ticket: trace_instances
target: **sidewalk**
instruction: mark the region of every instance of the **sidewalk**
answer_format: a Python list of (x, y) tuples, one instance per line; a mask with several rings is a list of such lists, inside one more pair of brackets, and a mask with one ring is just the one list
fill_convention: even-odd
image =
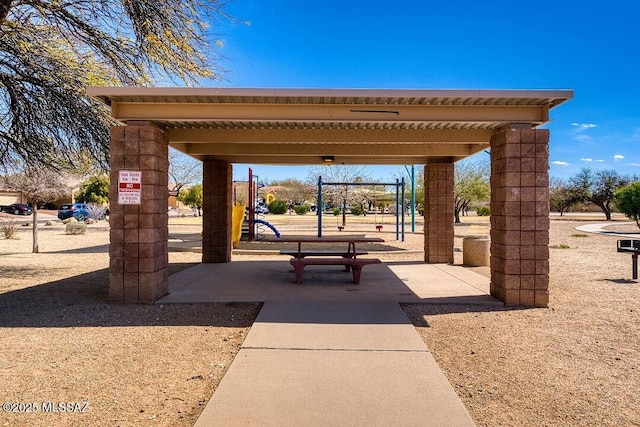
[(396, 425), (409, 426), (474, 426), (473, 422), (451, 386), (399, 305), (395, 302), (355, 301), (272, 300), (266, 302), (235, 359), (198, 420), (195, 427), (220, 426), (378, 426)]

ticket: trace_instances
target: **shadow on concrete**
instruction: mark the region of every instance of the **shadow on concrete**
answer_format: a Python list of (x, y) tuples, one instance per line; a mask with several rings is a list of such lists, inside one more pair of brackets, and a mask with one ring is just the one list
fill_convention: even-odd
[(441, 264), (429, 264), (419, 261), (390, 261), (364, 267), (359, 285), (354, 284), (351, 275), (340, 266), (309, 266), (305, 268), (302, 283), (297, 286), (289, 261), (276, 256), (258, 261), (237, 260), (230, 263), (214, 264), (200, 264), (171, 276), (169, 280), (170, 294), (157, 302), (161, 304), (204, 303), (239, 301), (256, 302), (275, 300), (300, 301), (352, 301), (451, 304), (474, 304), (503, 305), (489, 295), (488, 279), (460, 266)]
[[(102, 269), (93, 272), (43, 284), (0, 294), (0, 327), (38, 327), (42, 328), (79, 327), (162, 326), (188, 326), (199, 325), (203, 326), (248, 327), (252, 324), (262, 304), (239, 304), (234, 302), (199, 305), (192, 304), (165, 306), (160, 305), (112, 304), (108, 302), (108, 269)], [(194, 264), (170, 264), (170, 270), (176, 271)]]

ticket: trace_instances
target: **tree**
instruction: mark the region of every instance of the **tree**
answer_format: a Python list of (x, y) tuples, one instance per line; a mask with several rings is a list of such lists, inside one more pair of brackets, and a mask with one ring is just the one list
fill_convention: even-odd
[(33, 219), (32, 234), (33, 238), (32, 253), (39, 253), (38, 224), (38, 205), (45, 202), (55, 199), (64, 194), (66, 190), (60, 179), (60, 175), (56, 172), (51, 170), (31, 168), (22, 173), (12, 175), (5, 178), (6, 184), (11, 188), (21, 191), (26, 197), (33, 210)]
[[(329, 165), (317, 166), (310, 169), (308, 180), (310, 184), (317, 184), (318, 180), (318, 176), (321, 176), (323, 182), (332, 182), (344, 184), (342, 185), (323, 186), (323, 198), (326, 197), (334, 203), (342, 205), (342, 225), (346, 226), (346, 205), (354, 199), (354, 190), (355, 186), (348, 184), (354, 182), (362, 182), (369, 179), (369, 172), (366, 167), (355, 165), (342, 165)], [(317, 209), (323, 209), (319, 205)]]
[(281, 200), (290, 201), (295, 205), (301, 205), (310, 200), (315, 200), (317, 193), (317, 187), (308, 183), (303, 182), (297, 179), (291, 178), (280, 181), (277, 185), (283, 188), (280, 188), (278, 196)]
[(576, 193), (566, 181), (555, 178), (550, 179), (550, 207), (552, 211), (560, 212), (561, 217), (565, 211), (566, 212), (574, 205), (580, 201), (580, 199)]
[(489, 200), (490, 195), (490, 162), (488, 160), (482, 160), (466, 159), (455, 164), (454, 177), (454, 213), (455, 223), (460, 223), (460, 213), (466, 210), (472, 202), (477, 202)]
[(572, 190), (577, 198), (582, 201), (588, 201), (601, 208), (607, 220), (611, 220), (611, 214), (613, 206), (614, 194), (617, 189), (626, 185), (629, 183), (630, 179), (619, 175), (617, 171), (609, 169), (601, 170), (594, 172), (588, 168), (583, 168), (571, 181)]
[(109, 183), (110, 181), (108, 175), (104, 174), (98, 174), (92, 176), (80, 183), (80, 187), (78, 191), (75, 195), (75, 199), (77, 202), (88, 203), (99, 205), (103, 205), (109, 203)]
[(169, 166), (168, 171), (172, 194), (178, 195), (183, 187), (186, 185), (191, 185), (202, 180), (202, 163), (196, 159), (182, 153), (170, 147), (169, 150)]
[(636, 224), (640, 229), (640, 180), (618, 189), (614, 194), (614, 198), (617, 208), (629, 218), (636, 222)]
[(159, 80), (195, 84), (203, 78), (216, 78), (219, 70), (212, 62), (218, 58), (210, 46), (207, 25), (217, 18), (226, 17), (222, 8), (226, 2), (198, 0), (58, 0), (52, 1), (30, 0), (0, 0), (0, 112), (3, 118), (0, 127), (0, 165), (8, 166), (23, 163), (30, 165), (47, 165), (59, 168), (75, 163), (82, 154), (90, 155), (104, 168), (108, 162), (109, 127), (114, 124), (107, 109), (83, 94), (87, 86), (119, 85), (149, 85)]
[(203, 187), (200, 183), (196, 185), (192, 186), (187, 190), (181, 192), (178, 196), (178, 200), (188, 206), (193, 208), (197, 208), (199, 213), (203, 202)]

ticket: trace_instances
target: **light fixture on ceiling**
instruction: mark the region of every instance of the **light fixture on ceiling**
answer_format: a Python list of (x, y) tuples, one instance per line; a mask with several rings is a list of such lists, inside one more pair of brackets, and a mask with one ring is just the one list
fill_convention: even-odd
[(330, 156), (326, 155), (328, 156), (322, 156), (322, 161), (325, 163), (329, 164), (334, 162), (335, 158), (335, 156)]

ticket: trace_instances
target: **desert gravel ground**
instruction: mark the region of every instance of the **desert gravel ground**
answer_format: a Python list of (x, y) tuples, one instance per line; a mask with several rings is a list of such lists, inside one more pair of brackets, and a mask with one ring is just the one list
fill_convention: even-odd
[[(640, 282), (631, 280), (631, 255), (616, 253), (616, 237), (610, 235), (586, 234), (574, 229), (585, 222), (553, 220), (551, 224), (551, 260), (550, 304), (548, 309), (524, 309), (513, 307), (490, 309), (477, 306), (419, 305), (405, 306), (406, 311), (478, 426), (640, 426)], [(607, 228), (638, 234), (637, 226), (617, 225)], [(477, 268), (479, 273), (489, 275), (488, 268)]]
[[(220, 304), (177, 306), (112, 305), (107, 302), (108, 229), (104, 221), (91, 226), (85, 236), (66, 236), (61, 225), (41, 228), (41, 254), (30, 254), (31, 237), (28, 227), (21, 227), (18, 240), (0, 240), (0, 401), (36, 403), (42, 408), (42, 402), (89, 402), (85, 412), (21, 414), (0, 412), (0, 426), (192, 426), (236, 353), (258, 311), (258, 304)], [(640, 424), (640, 284), (631, 280), (631, 256), (615, 253), (615, 236), (579, 233), (574, 227), (594, 220), (553, 220), (551, 232), (551, 301), (549, 309), (495, 308), (440, 305), (409, 305), (405, 309), (471, 415), (479, 426), (631, 426)], [(170, 224), (170, 239), (197, 246), (198, 219), (187, 219)], [(268, 216), (282, 232), (314, 232), (314, 218)], [(461, 248), (463, 235), (488, 233), (487, 218), (467, 217), (456, 229), (456, 248)], [(405, 242), (393, 245), (408, 250), (405, 256), (397, 252), (389, 256), (420, 260), (423, 241), (420, 234), (408, 234)], [(197, 263), (202, 255), (192, 252), (169, 252), (172, 272)], [(618, 222), (609, 229), (640, 234), (637, 227)], [(478, 273), (488, 275), (488, 267), (476, 267)], [(456, 263), (461, 263), (461, 253), (456, 250)]]
[[(0, 398), (2, 402), (25, 403), (21, 409), (39, 409), (38, 413), (0, 413), (0, 426), (192, 426), (235, 356), (260, 307), (254, 304), (223, 304), (171, 306), (117, 305), (107, 303), (108, 229), (101, 222), (90, 226), (87, 235), (66, 236), (62, 225), (40, 228), (41, 254), (30, 254), (31, 237), (29, 230), (21, 229), (18, 240), (0, 240)], [(177, 271), (199, 261), (201, 254), (174, 252), (170, 254), (171, 269)], [(43, 413), (43, 403), (80, 403), (68, 407), (76, 412)]]

